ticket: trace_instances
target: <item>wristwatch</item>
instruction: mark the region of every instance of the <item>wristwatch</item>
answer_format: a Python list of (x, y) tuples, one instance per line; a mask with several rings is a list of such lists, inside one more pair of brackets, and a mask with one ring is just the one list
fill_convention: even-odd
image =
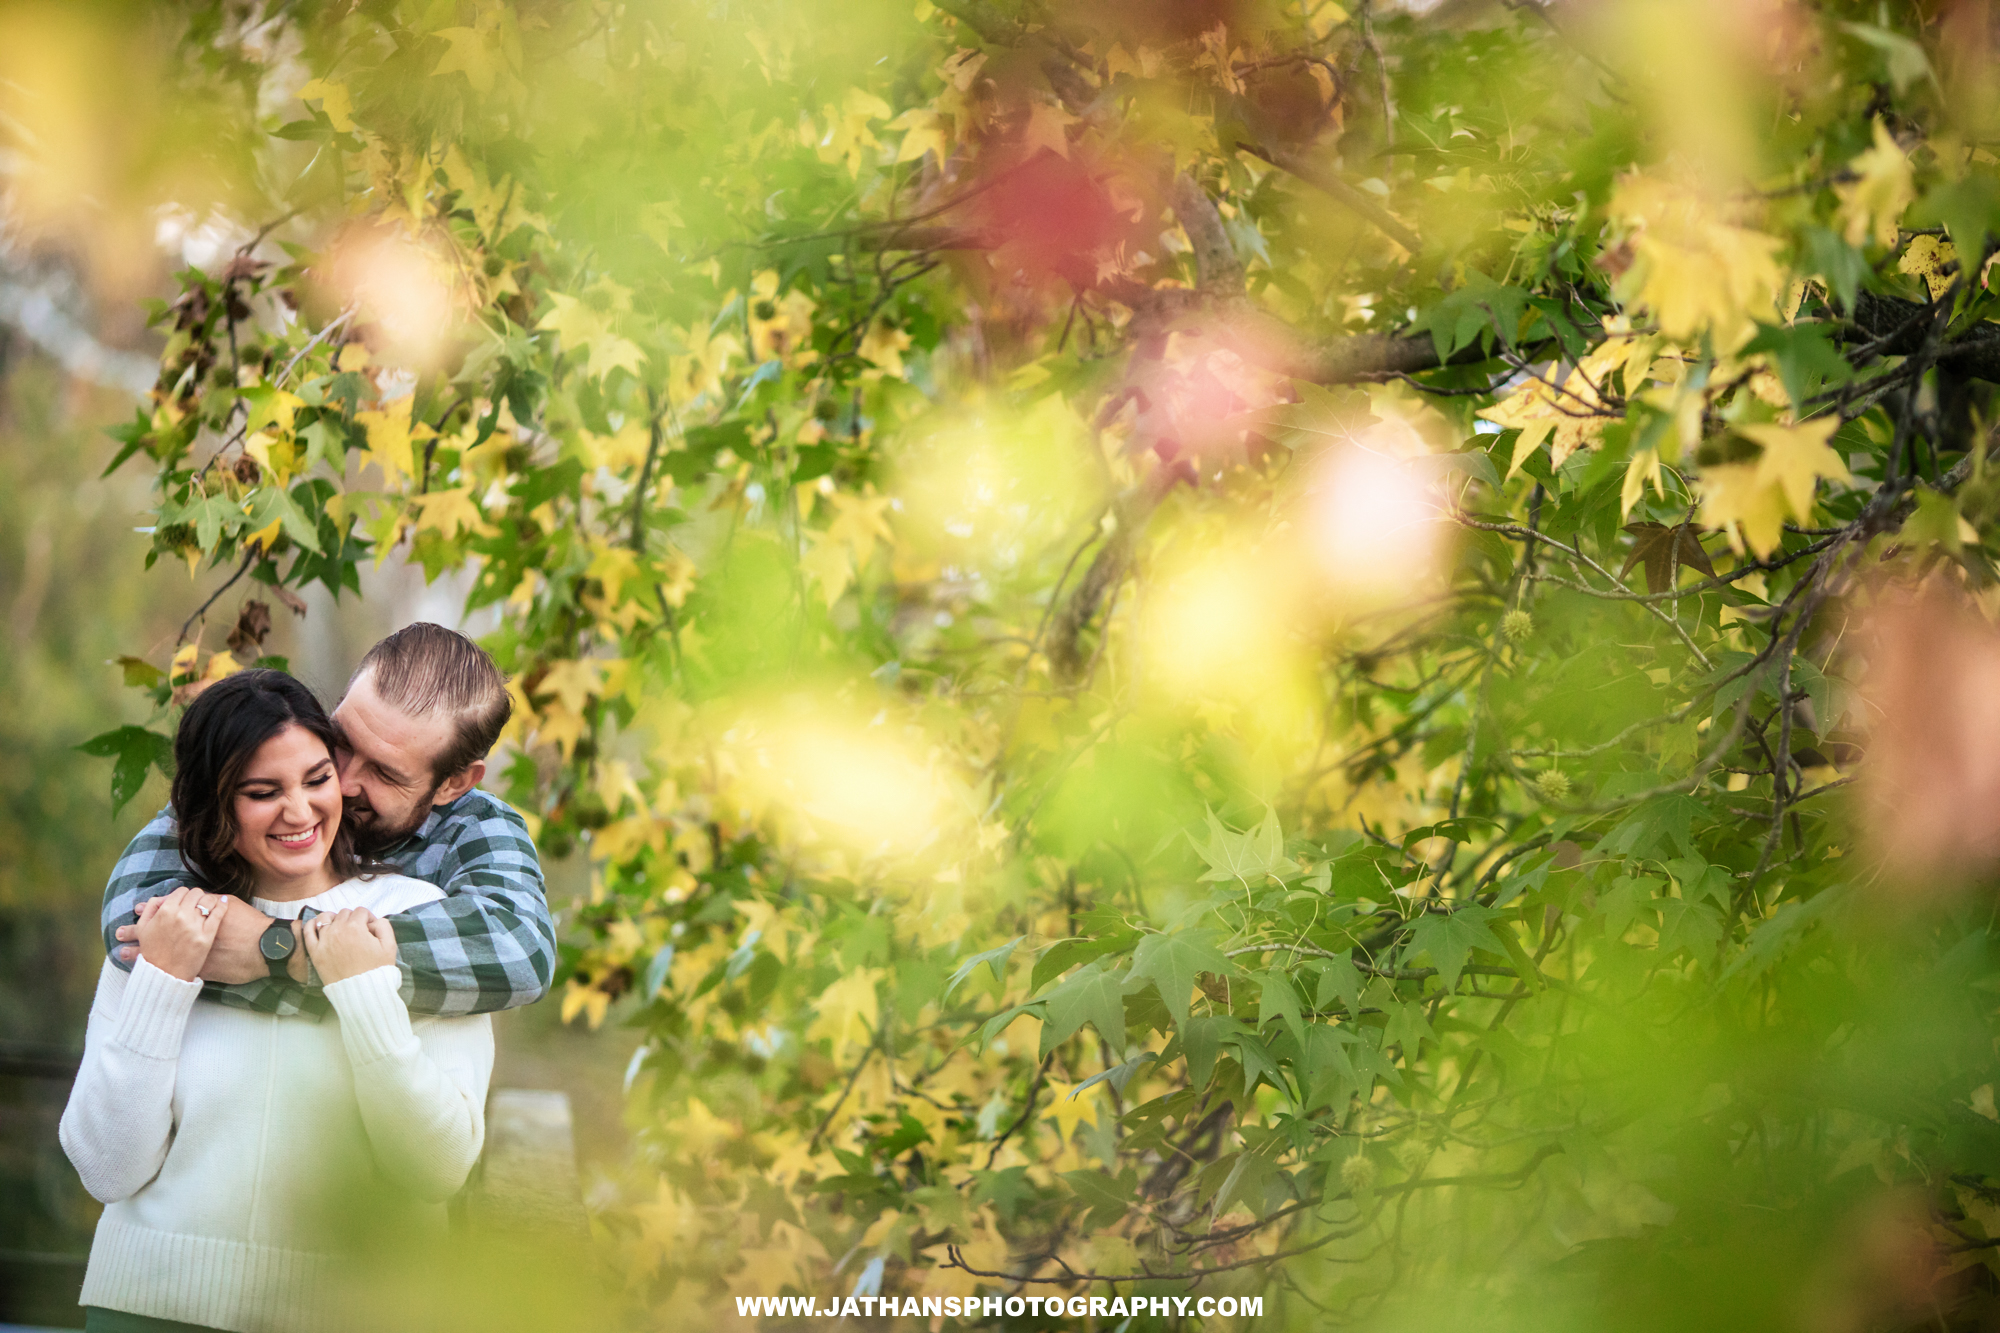
[(296, 949), (298, 941), (294, 929), (294, 922), (290, 920), (277, 920), (261, 934), (258, 947), (267, 964), (270, 978), (289, 981), (289, 960)]

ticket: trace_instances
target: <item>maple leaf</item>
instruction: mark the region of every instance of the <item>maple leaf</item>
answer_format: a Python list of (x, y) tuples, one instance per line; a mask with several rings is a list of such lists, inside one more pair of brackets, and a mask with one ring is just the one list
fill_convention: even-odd
[(620, 592), (626, 582), (635, 578), (638, 573), (637, 555), (629, 549), (605, 545), (598, 548), (585, 572), (586, 577), (599, 580), (603, 584), (606, 601), (615, 606), (620, 601)]
[(1074, 122), (1074, 117), (1052, 104), (1037, 102), (1032, 104), (1022, 134), (1023, 147), (1030, 154), (1039, 149), (1045, 149), (1065, 158), (1069, 157), (1070, 148), (1065, 127)]
[(472, 498), (471, 487), (465, 486), (431, 492), (415, 497), (414, 502), (419, 512), (414, 527), (417, 532), (433, 530), (450, 540), (465, 532), (481, 533), (490, 531)]
[(1884, 247), (1894, 246), (1898, 233), (1898, 222), (1914, 197), (1913, 171), (1908, 158), (1878, 116), (1873, 125), (1874, 145), (1853, 159), (1849, 165), (1858, 180), (1836, 187), (1840, 202), (1839, 214), (1847, 243), (1858, 247), (1871, 238)]
[(877, 541), (892, 545), (894, 536), (884, 516), (892, 497), (870, 493), (858, 495), (836, 490), (829, 498), (837, 514), (827, 529), (828, 537), (844, 542), (853, 552), (857, 567), (865, 565), (872, 554)]
[(382, 471), (385, 488), (393, 490), (399, 487), (404, 479), (414, 473), (413, 440), (426, 438), (432, 433), (427, 425), (411, 426), (413, 398), (406, 396), (381, 409), (357, 412), (354, 419), (365, 428), (367, 442), (365, 462), (372, 462)]
[(1050, 1078), (1051, 1103), (1041, 1118), (1056, 1121), (1059, 1136), (1066, 1140), (1071, 1137), (1077, 1125), (1086, 1121), (1094, 1127), (1098, 1125), (1098, 1101), (1095, 1087), (1085, 1089), (1074, 1083), (1065, 1083)]
[(1237, 833), (1228, 830), (1210, 809), (1207, 815), (1210, 832), (1208, 846), (1195, 844), (1196, 850), (1210, 868), (1201, 878), (1202, 882), (1237, 880), (1248, 884), (1293, 865), (1283, 854), (1283, 837), (1275, 812), (1270, 812), (1254, 832)]
[(837, 1062), (842, 1060), (850, 1044), (870, 1042), (880, 1013), (875, 983), (887, 973), (878, 968), (860, 968), (836, 980), (814, 1002), (816, 1016), (804, 1035), (808, 1043), (824, 1036), (832, 1042), (832, 1058)]
[[(593, 378), (601, 378), (621, 366), (637, 377), (643, 365), (644, 353), (636, 344), (614, 333), (611, 327), (612, 312), (617, 308), (617, 295), (598, 295), (596, 299), (611, 308), (604, 308), (590, 300), (559, 293), (549, 293), (553, 307), (538, 323), (536, 327), (557, 333), (564, 351), (584, 350), (587, 357), (586, 374)], [(629, 309), (629, 293), (625, 293), (624, 302)]]
[(1956, 274), (1958, 258), (1956, 248), (1951, 241), (1931, 235), (1921, 235), (1913, 239), (1898, 261), (1898, 272), (1922, 278), (1930, 297), (1935, 300), (1948, 290)]
[(300, 87), (295, 95), (302, 101), (318, 100), (325, 115), (336, 131), (348, 133), (355, 129), (350, 90), (344, 83), (315, 78)]
[[(1612, 372), (1625, 369), (1628, 380), (1642, 378), (1645, 370), (1636, 363), (1635, 352), (1650, 362), (1649, 350), (1637, 344), (1608, 344), (1582, 359), (1559, 388), (1547, 377), (1532, 378), (1501, 402), (1478, 412), (1481, 417), (1500, 426), (1522, 431), (1515, 443), (1508, 475), (1512, 476), (1544, 441), (1550, 441), (1552, 466), (1558, 468), (1578, 449), (1595, 443), (1608, 420), (1621, 414), (1598, 394)], [(1606, 416), (1592, 415), (1600, 408)]]
[(1737, 433), (1762, 446), (1763, 452), (1756, 465), (1756, 479), (1761, 483), (1778, 483), (1782, 488), (1794, 517), (1802, 523), (1809, 521), (1817, 481), (1822, 478), (1852, 485), (1853, 480), (1844, 461), (1828, 444), (1841, 423), (1836, 416), (1827, 416), (1799, 425), (1745, 425), (1737, 428)]
[(911, 108), (884, 126), (889, 130), (900, 130), (905, 132), (896, 160), (901, 163), (919, 159), (927, 152), (933, 153), (940, 164), (946, 163), (950, 156), (947, 119), (933, 108)]
[(499, 55), (489, 43), (489, 35), (477, 28), (460, 26), (440, 29), (433, 34), (444, 39), (450, 46), (431, 71), (434, 78), (453, 72), (462, 72), (475, 91), (484, 94), (491, 92), (501, 64)]
[(1702, 470), (1700, 481), (1702, 500), (1700, 522), (1705, 526), (1725, 532), (1733, 550), (1742, 551), (1746, 545), (1761, 560), (1780, 545), (1786, 513), (1783, 493), (1778, 486), (1759, 482), (1755, 463), (1713, 465)]
[(832, 607), (853, 581), (854, 569), (851, 553), (847, 545), (828, 532), (808, 528), (805, 533), (810, 547), (799, 559), (800, 567), (815, 580), (828, 607)]
[(1650, 308), (1667, 338), (1689, 342), (1708, 332), (1718, 351), (1733, 351), (1755, 335), (1757, 318), (1776, 314), (1786, 277), (1777, 259), (1783, 244), (1778, 238), (1732, 223), (1697, 187), (1635, 172), (1619, 180), (1608, 209), (1614, 220), (1627, 229), (1632, 262), (1618, 277), (1614, 289), (1621, 303)]
[(1185, 1025), (1189, 1017), (1190, 996), (1198, 976), (1204, 972), (1226, 975), (1231, 969), (1229, 962), (1205, 933), (1192, 930), (1166, 934), (1148, 934), (1135, 947), (1130, 978), (1150, 980), (1178, 1025)]
[(1669, 527), (1658, 522), (1645, 521), (1626, 525), (1624, 530), (1634, 536), (1634, 546), (1620, 570), (1621, 579), (1636, 565), (1643, 563), (1648, 591), (1655, 594), (1669, 591), (1674, 585), (1678, 568), (1684, 564), (1700, 571), (1709, 579), (1715, 579), (1716, 573), (1693, 525), (1682, 524)]

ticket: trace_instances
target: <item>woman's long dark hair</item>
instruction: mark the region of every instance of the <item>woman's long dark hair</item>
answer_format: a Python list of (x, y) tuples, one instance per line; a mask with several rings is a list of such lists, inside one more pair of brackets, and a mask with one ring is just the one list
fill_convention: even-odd
[[(174, 745), (176, 770), (171, 793), (182, 860), (192, 875), (209, 888), (247, 901), (253, 894), (254, 872), (234, 847), (240, 830), (234, 815), (234, 791), (246, 766), (264, 743), (291, 726), (301, 727), (325, 743), (330, 756), (337, 750), (334, 728), (324, 708), (306, 685), (282, 671), (250, 668), (213, 683), (190, 704), (180, 722)], [(351, 878), (363, 868), (353, 849), (347, 826), (343, 820), (328, 848), (331, 867), (339, 879)]]

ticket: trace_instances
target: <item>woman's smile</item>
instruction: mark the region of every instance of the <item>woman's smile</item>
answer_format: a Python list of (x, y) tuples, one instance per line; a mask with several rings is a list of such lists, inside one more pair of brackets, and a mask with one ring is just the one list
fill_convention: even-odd
[(258, 897), (287, 900), (308, 896), (330, 886), (327, 854), (340, 824), (342, 802), (337, 772), (326, 744), (307, 729), (294, 724), (264, 742), (252, 756), (234, 786), (233, 811), (238, 829), (236, 850), (253, 869)]

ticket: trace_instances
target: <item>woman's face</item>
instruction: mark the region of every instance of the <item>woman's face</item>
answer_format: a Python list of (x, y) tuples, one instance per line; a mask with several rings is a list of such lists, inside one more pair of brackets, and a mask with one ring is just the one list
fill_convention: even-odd
[(230, 797), (238, 830), (235, 849), (253, 869), (260, 891), (313, 877), (322, 870), (341, 818), (342, 798), (334, 761), (323, 741), (294, 723), (262, 744), (246, 766)]

